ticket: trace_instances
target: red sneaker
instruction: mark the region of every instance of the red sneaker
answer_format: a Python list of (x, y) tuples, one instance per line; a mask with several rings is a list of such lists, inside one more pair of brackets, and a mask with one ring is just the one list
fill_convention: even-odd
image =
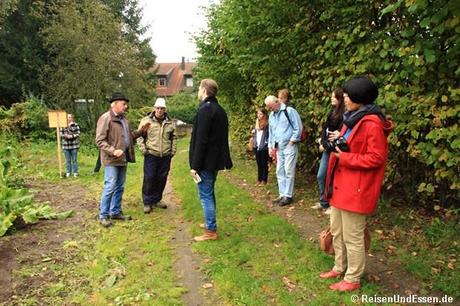
[(336, 278), (341, 276), (341, 273), (337, 272), (332, 269), (329, 271), (320, 273), (319, 277), (323, 279)]
[(356, 290), (360, 288), (360, 283), (356, 283), (348, 282), (344, 280), (341, 281), (333, 284), (328, 287), (335, 292), (337, 290), (343, 292), (347, 291), (351, 291)]

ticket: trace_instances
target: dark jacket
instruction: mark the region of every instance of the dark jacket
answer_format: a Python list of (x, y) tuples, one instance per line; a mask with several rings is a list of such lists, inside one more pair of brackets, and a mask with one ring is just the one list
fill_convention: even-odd
[(322, 130), (321, 137), (321, 143), (327, 152), (330, 152), (331, 150), (330, 146), (328, 144), (328, 138), (327, 131), (331, 132), (333, 131), (340, 130), (341, 128), (343, 119), (342, 116), (336, 119), (333, 116), (333, 110), (331, 110), (328, 114), (327, 118)]
[[(125, 166), (129, 162), (135, 162), (135, 158), (133, 141), (140, 136), (140, 133), (136, 131), (131, 132), (131, 127), (127, 119), (123, 116), (116, 116), (112, 110), (109, 111), (101, 115), (97, 123), (96, 134), (96, 143), (101, 152), (101, 161), (104, 166)], [(126, 149), (124, 138), (125, 138), (123, 126), (121, 120), (128, 126), (130, 133), (128, 141), (130, 143)], [(121, 156), (116, 158), (113, 154), (116, 149), (121, 149), (126, 153)]]
[(233, 166), (230, 154), (228, 140), (228, 119), (225, 110), (219, 104), (215, 97), (207, 97), (200, 105), (197, 113), (194, 119), (189, 151), (189, 158), (190, 168), (198, 171), (203, 170), (215, 171), (218, 170), (229, 169)]

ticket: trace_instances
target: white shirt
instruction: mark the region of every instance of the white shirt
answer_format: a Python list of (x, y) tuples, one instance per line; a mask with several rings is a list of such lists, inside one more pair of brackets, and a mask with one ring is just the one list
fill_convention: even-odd
[(257, 148), (261, 147), (261, 143), (262, 137), (264, 130), (262, 130), (256, 129), (256, 140)]

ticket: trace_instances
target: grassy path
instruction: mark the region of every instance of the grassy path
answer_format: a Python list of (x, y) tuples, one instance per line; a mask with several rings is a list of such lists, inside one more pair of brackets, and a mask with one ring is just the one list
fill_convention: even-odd
[[(351, 294), (341, 294), (327, 290), (327, 284), (332, 281), (319, 281), (318, 273), (332, 266), (332, 259), (318, 251), (316, 244), (303, 238), (296, 228), (281, 217), (275, 215), (253, 199), (250, 194), (232, 184), (224, 173), (220, 173), (217, 182), (216, 194), (217, 198), (218, 230), (222, 239), (215, 242), (194, 244), (191, 246), (207, 259), (203, 264), (204, 271), (212, 279), (218, 295), (232, 305), (326, 305), (353, 304), (350, 298)], [(196, 193), (196, 187), (189, 176), (181, 176), (180, 173), (188, 173), (186, 144), (182, 143), (175, 161), (175, 166), (173, 170), (173, 186), (183, 203), (185, 217), (196, 224), (202, 222), (202, 212)], [(378, 292), (378, 287), (372, 284), (366, 284), (361, 292), (372, 295)], [(192, 227), (193, 234), (199, 234), (199, 227)]]

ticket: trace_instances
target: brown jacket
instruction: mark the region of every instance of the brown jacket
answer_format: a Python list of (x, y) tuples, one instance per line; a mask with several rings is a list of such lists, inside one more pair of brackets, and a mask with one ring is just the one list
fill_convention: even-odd
[[(97, 123), (96, 134), (96, 143), (101, 152), (101, 163), (106, 166), (125, 166), (129, 162), (135, 162), (135, 156), (133, 143), (135, 139), (142, 135), (137, 131), (132, 131), (131, 127), (128, 121), (124, 116), (120, 117), (115, 115), (114, 111), (110, 110), (109, 111), (101, 115)], [(129, 144), (126, 149), (123, 125), (121, 119), (127, 125), (130, 132), (129, 139)], [(122, 150), (126, 153), (119, 157), (115, 157), (113, 154), (116, 149)]]

